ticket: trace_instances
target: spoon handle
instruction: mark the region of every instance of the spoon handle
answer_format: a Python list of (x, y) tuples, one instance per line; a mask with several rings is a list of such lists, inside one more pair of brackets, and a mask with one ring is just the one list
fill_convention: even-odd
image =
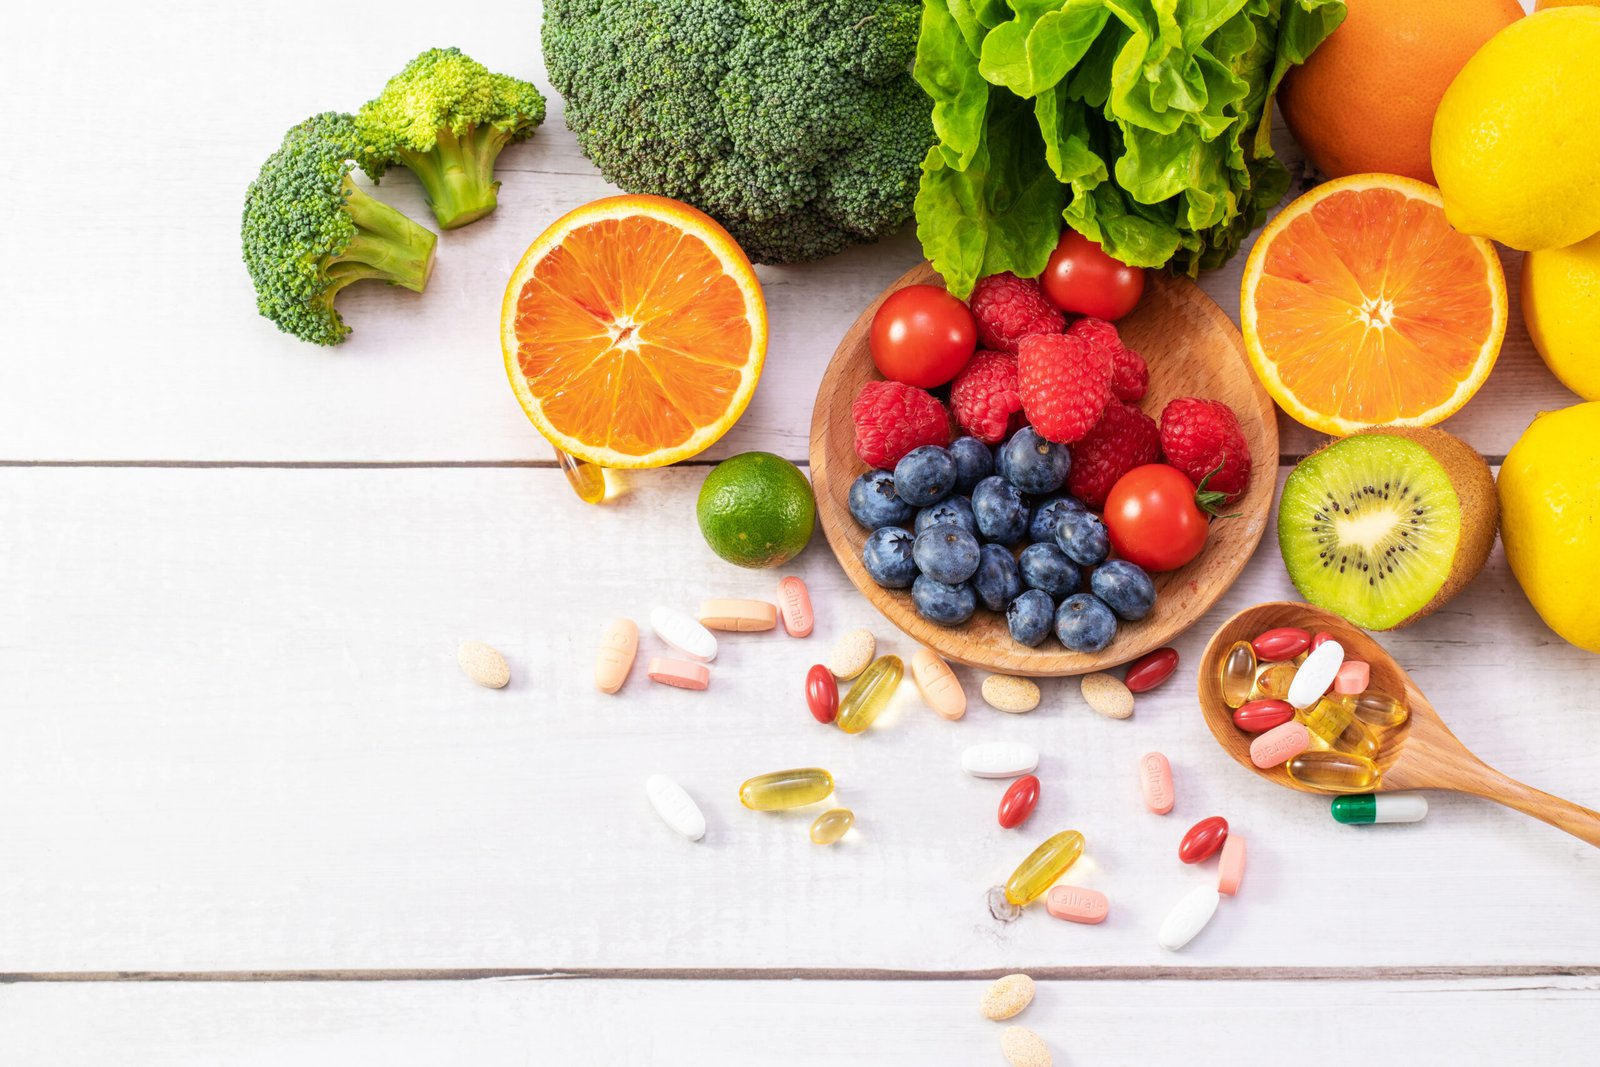
[(1440, 783), (1444, 787), (1486, 798), (1523, 812), (1560, 829), (1596, 847), (1600, 847), (1600, 813), (1526, 785), (1478, 761), (1474, 760), (1455, 767), (1449, 781)]

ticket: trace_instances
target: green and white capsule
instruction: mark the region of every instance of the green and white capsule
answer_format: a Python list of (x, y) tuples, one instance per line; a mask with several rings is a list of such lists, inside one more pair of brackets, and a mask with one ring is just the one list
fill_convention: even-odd
[(1429, 809), (1427, 798), (1419, 793), (1398, 792), (1393, 793), (1348, 795), (1334, 797), (1331, 806), (1332, 817), (1337, 821), (1345, 824), (1404, 823), (1421, 821), (1427, 814)]

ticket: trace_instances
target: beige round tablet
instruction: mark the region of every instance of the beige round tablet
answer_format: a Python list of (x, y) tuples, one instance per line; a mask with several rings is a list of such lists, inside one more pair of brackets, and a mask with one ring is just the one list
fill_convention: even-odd
[(1080, 680), (1082, 695), (1091, 709), (1104, 716), (1115, 719), (1125, 719), (1131, 716), (1134, 710), (1134, 696), (1123, 681), (1108, 673), (1101, 672), (1086, 675)]
[(1035, 991), (1034, 981), (1027, 974), (1017, 973), (1004, 976), (994, 981), (985, 993), (980, 1004), (980, 1011), (987, 1019), (999, 1021), (1010, 1019), (1022, 1012), (1032, 1001)]
[(1037, 707), (1041, 699), (1041, 692), (1037, 684), (1027, 678), (997, 674), (988, 676), (982, 683), (981, 692), (984, 699), (991, 707), (1004, 712), (1016, 714), (1030, 712)]
[(865, 629), (858, 629), (849, 632), (840, 637), (831, 650), (826, 666), (839, 679), (852, 679), (863, 671), (873, 660), (876, 648), (875, 638), (871, 632)]
[(1001, 1036), (1001, 1051), (1010, 1067), (1051, 1067), (1052, 1057), (1049, 1049), (1041, 1037), (1032, 1031), (1020, 1026), (1006, 1027)]

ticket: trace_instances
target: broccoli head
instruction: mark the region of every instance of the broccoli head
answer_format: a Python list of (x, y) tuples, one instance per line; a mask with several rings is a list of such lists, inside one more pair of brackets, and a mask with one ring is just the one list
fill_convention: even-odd
[(566, 123), (607, 180), (629, 191), (669, 196), (692, 203), (718, 219), (756, 261), (775, 263), (820, 258), (854, 243), (874, 241), (902, 225), (911, 215), (923, 158), (933, 142), (930, 101), (911, 77), (921, 6), (917, 0), (545, 0), (542, 44), (552, 83), (566, 99)]
[(496, 159), (505, 145), (530, 138), (545, 117), (545, 100), (533, 84), (493, 72), (454, 48), (426, 50), (389, 81), (380, 95), (362, 106), (355, 119), (365, 148), (362, 166), (376, 182), (391, 164), (401, 164), (417, 175), (441, 228), (461, 227), (494, 211), (500, 183), (493, 178)]
[(243, 258), (256, 288), (258, 310), (287, 333), (316, 344), (331, 345), (341, 343), (350, 332), (333, 305), (341, 288), (361, 279), (377, 279), (422, 292), (430, 275), (437, 236), (354, 186), (348, 178), (360, 153), (360, 141), (351, 115), (329, 112), (308, 119), (291, 129), (248, 188), (242, 222)]

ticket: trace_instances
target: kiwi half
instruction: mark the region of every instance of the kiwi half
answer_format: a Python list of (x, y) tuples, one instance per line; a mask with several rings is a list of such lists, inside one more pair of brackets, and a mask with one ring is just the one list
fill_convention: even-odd
[(1280, 502), (1278, 530), (1281, 553), (1291, 580), (1307, 601), (1335, 612), (1362, 628), (1383, 630), (1404, 626), (1428, 614), (1455, 596), (1481, 569), (1496, 538), (1498, 507), (1493, 479), (1486, 463), (1475, 450), (1447, 432), (1426, 428), (1387, 428), (1364, 431), (1328, 444), (1299, 463), (1287, 478)]

